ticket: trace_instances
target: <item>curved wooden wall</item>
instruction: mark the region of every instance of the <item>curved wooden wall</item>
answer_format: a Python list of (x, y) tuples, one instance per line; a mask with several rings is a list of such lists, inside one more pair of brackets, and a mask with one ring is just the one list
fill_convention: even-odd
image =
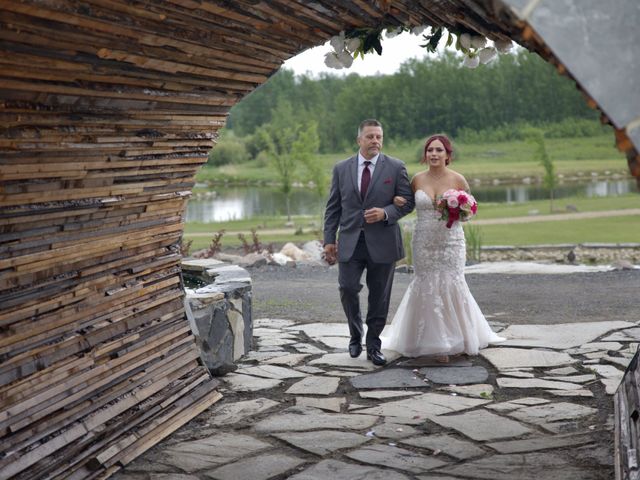
[(205, 160), (230, 107), (276, 72), (284, 60), (346, 28), (384, 24), (464, 24), (492, 38), (512, 37), (536, 50), (544, 47), (523, 35), (524, 27), (498, 2), (463, 0), (448, 1), (218, 0), (170, 0), (0, 1), (0, 474), (0, 478), (105, 478), (219, 399), (215, 382), (202, 366), (184, 314), (179, 262), (184, 209), (198, 168)]

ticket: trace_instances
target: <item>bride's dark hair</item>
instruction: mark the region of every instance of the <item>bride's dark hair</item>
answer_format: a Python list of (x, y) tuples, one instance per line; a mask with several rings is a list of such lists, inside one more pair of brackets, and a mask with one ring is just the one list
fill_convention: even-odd
[(441, 141), (447, 153), (448, 157), (446, 161), (446, 166), (452, 161), (454, 156), (453, 151), (453, 147), (451, 142), (447, 136), (443, 134), (436, 134), (427, 138), (424, 146), (423, 153), (423, 157), (421, 163), (425, 163), (426, 152), (428, 147), (433, 141), (437, 140)]

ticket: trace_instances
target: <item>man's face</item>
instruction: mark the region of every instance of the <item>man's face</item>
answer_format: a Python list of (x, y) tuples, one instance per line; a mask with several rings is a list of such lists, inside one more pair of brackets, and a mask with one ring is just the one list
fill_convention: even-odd
[(367, 159), (371, 159), (381, 151), (383, 143), (383, 131), (381, 127), (377, 126), (365, 126), (362, 131), (361, 135), (357, 138), (357, 142), (360, 148), (360, 151), (363, 157)]

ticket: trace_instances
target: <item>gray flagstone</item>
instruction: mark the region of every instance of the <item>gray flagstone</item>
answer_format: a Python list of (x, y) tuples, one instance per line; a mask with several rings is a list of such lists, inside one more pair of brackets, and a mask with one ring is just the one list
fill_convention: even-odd
[(408, 450), (392, 446), (379, 444), (362, 447), (354, 451), (344, 454), (348, 457), (361, 462), (393, 468), (414, 473), (424, 473), (432, 469), (446, 465), (446, 462), (432, 456), (426, 456), (420, 455)]
[(361, 430), (369, 428), (377, 422), (378, 417), (373, 415), (349, 414), (340, 414), (326, 413), (314, 408), (300, 407), (291, 407), (278, 414), (273, 415), (257, 423), (254, 427), (256, 431), (261, 432), (304, 431), (320, 429)]
[(306, 469), (288, 478), (288, 480), (385, 480), (409, 480), (409, 478), (401, 473), (390, 470), (381, 470), (375, 467), (370, 467), (343, 462), (335, 460), (324, 460)]
[(198, 440), (177, 443), (162, 450), (158, 455), (162, 463), (174, 465), (187, 473), (219, 466), (256, 453), (271, 447), (271, 445), (247, 435), (221, 433)]
[(594, 442), (593, 434), (588, 433), (577, 435), (559, 435), (549, 436), (551, 435), (530, 438), (522, 440), (516, 440), (488, 443), (485, 445), (501, 453), (507, 454), (510, 453), (522, 453), (573, 446), (588, 444)]
[[(550, 452), (535, 453), (495, 455), (484, 457), (476, 460), (453, 466), (444, 468), (443, 472), (475, 479), (498, 480), (551, 480), (601, 480), (598, 473), (587, 467), (583, 468), (572, 466), (569, 462), (570, 458)], [(540, 476), (544, 471), (544, 477)]]
[(467, 396), (489, 399), (492, 397), (494, 389), (492, 385), (488, 384), (476, 384), (474, 385), (450, 386), (438, 388), (438, 391), (446, 391)]
[(596, 414), (598, 409), (568, 402), (555, 402), (548, 404), (523, 407), (507, 414), (512, 417), (528, 423), (541, 424), (560, 421), (573, 420)]
[(250, 375), (234, 374), (227, 374), (222, 378), (231, 390), (241, 392), (255, 391), (274, 388), (283, 382), (280, 380), (255, 377)]
[(420, 369), (419, 373), (425, 375), (427, 379), (434, 383), (445, 384), (465, 385), (468, 384), (481, 383), (486, 381), (488, 377), (488, 372), (484, 367), (478, 366), (470, 367), (429, 367)]
[(303, 394), (326, 395), (333, 394), (337, 389), (341, 378), (326, 376), (311, 376), (303, 379), (292, 385), (285, 393), (298, 395)]
[(485, 358), (500, 370), (510, 368), (533, 367), (551, 367), (571, 364), (576, 361), (569, 355), (565, 353), (539, 349), (529, 349), (500, 347), (502, 348), (488, 348), (480, 351), (480, 355)]
[(358, 392), (360, 397), (364, 398), (383, 399), (397, 397), (402, 397), (418, 395), (422, 393), (419, 391), (413, 391), (391, 390), (374, 390), (370, 391), (362, 391)]
[(594, 393), (589, 390), (583, 389), (578, 390), (571, 390), (567, 391), (559, 390), (546, 390), (546, 392), (556, 396), (563, 397), (594, 397)]
[(385, 439), (393, 439), (395, 440), (418, 434), (421, 432), (408, 425), (396, 423), (390, 423), (386, 422), (374, 426), (371, 431), (375, 437)]
[(257, 366), (246, 367), (239, 369), (234, 373), (239, 374), (243, 374), (272, 379), (282, 379), (306, 377), (308, 374), (293, 369), (271, 365), (261, 365)]
[(296, 397), (296, 406), (303, 407), (311, 407), (334, 412), (339, 413), (342, 405), (347, 403), (346, 398), (344, 397), (323, 398), (305, 397)]
[(508, 339), (501, 345), (510, 346), (543, 347), (561, 349), (566, 349), (579, 346), (592, 341), (609, 332), (635, 326), (631, 323), (623, 321), (606, 321), (602, 322), (588, 322), (580, 323), (580, 328), (576, 328), (576, 323), (542, 325), (511, 325), (500, 333)]
[(310, 432), (293, 432), (273, 434), (273, 436), (282, 440), (296, 447), (310, 452), (320, 456), (323, 456), (338, 450), (351, 448), (359, 446), (371, 440), (371, 438), (361, 434), (331, 430), (321, 430)]
[(242, 460), (218, 468), (212, 471), (206, 472), (207, 476), (217, 480), (237, 480), (241, 479), (264, 480), (281, 475), (305, 462), (305, 460), (288, 455), (277, 453), (270, 453), (257, 456), (251, 456)]
[(574, 383), (539, 379), (535, 378), (531, 379), (524, 379), (504, 377), (501, 377), (496, 380), (499, 388), (539, 388), (548, 389), (571, 390), (575, 390), (582, 389), (581, 385)]
[(417, 437), (407, 438), (400, 440), (400, 443), (420, 448), (428, 449), (434, 452), (441, 452), (449, 456), (459, 459), (467, 459), (488, 454), (485, 450), (468, 441), (460, 440), (448, 434), (438, 434), (434, 435), (425, 435)]
[(411, 398), (383, 403), (375, 407), (359, 410), (357, 414), (367, 414), (391, 417), (396, 421), (400, 419), (410, 419), (422, 422), (426, 419), (436, 415), (441, 415), (472, 408), (489, 403), (489, 400), (470, 398), (437, 393), (426, 393)]
[(426, 386), (424, 380), (418, 377), (411, 370), (394, 368), (387, 368), (380, 371), (373, 373), (351, 378), (350, 381), (354, 388), (359, 389), (401, 388), (406, 388), (415, 387), (422, 388)]
[(428, 419), (446, 428), (450, 428), (454, 429), (468, 437), (478, 441), (482, 441), (513, 437), (517, 437), (526, 434), (532, 433), (532, 430), (519, 422), (497, 415), (485, 410), (478, 410), (454, 415), (434, 416)]
[(210, 418), (209, 423), (216, 426), (225, 425), (230, 425), (235, 424), (246, 418), (262, 412), (280, 404), (281, 403), (265, 398), (254, 399), (227, 404), (222, 404), (213, 408), (210, 414)]
[(277, 357), (266, 360), (264, 363), (268, 364), (279, 365), (293, 366), (297, 365), (301, 362), (306, 358), (310, 356), (309, 354), (289, 354)]

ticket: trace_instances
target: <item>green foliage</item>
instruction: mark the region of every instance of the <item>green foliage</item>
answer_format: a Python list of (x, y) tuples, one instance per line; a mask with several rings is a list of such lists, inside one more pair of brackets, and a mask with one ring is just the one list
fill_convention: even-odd
[[(523, 140), (518, 125), (525, 123), (543, 126), (547, 123), (557, 125), (548, 131), (543, 127), (546, 138), (594, 134), (602, 129), (598, 122), (597, 113), (589, 108), (571, 80), (559, 75), (552, 66), (534, 54), (519, 49), (516, 53), (500, 55), (498, 59), (480, 69), (473, 70), (460, 67), (461, 58), (449, 51), (436, 58), (413, 59), (405, 62), (396, 74), (383, 76), (361, 77), (355, 73), (342, 77), (326, 74), (314, 79), (305, 75), (295, 76), (291, 71), (281, 70), (231, 110), (229, 124), (239, 136), (254, 134), (260, 127), (279, 121), (282, 113), (277, 111), (277, 105), (285, 101), (291, 105), (289, 120), (316, 122), (322, 153), (339, 151), (354, 146), (357, 126), (364, 118), (378, 118), (384, 125), (386, 138), (407, 141), (425, 137), (430, 133), (444, 131), (456, 137), (475, 131), (483, 132), (474, 141)], [(375, 50), (375, 40), (378, 31), (373, 29), (367, 45)], [(250, 154), (255, 157), (255, 149), (250, 148)], [(435, 29), (430, 35), (438, 35)]]
[(465, 224), (463, 227), (466, 241), (467, 259), (476, 262), (480, 262), (481, 260), (482, 234), (481, 229), (478, 225), (471, 223), (473, 224)]
[(207, 161), (207, 165), (216, 167), (231, 164), (240, 164), (249, 160), (249, 156), (243, 140), (237, 138), (230, 130), (225, 130), (222, 134), (218, 142), (210, 152)]
[(553, 162), (547, 152), (545, 141), (542, 132), (538, 130), (532, 129), (529, 133), (529, 139), (535, 146), (534, 159), (544, 168), (543, 185), (550, 191), (550, 211), (553, 212), (554, 190), (557, 184), (557, 180), (555, 172), (555, 167)]

